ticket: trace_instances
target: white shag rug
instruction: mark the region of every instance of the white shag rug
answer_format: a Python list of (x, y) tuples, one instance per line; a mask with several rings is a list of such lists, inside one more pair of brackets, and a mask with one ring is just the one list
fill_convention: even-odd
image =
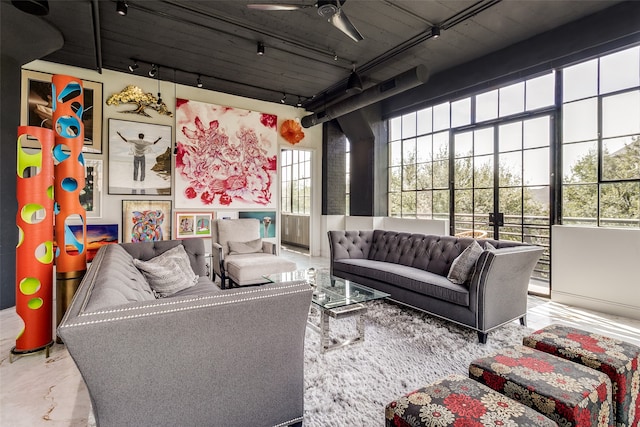
[[(451, 373), (467, 375), (470, 361), (503, 347), (522, 343), (522, 338), (533, 331), (515, 321), (490, 333), (487, 344), (480, 344), (474, 331), (409, 308), (383, 301), (369, 302), (365, 315), (365, 341), (321, 354), (319, 333), (307, 328), (305, 342), (305, 364), (304, 427), (384, 426), (384, 409), (387, 403), (404, 394), (419, 388)], [(340, 339), (355, 335), (355, 317), (336, 320), (332, 318), (330, 326), (331, 336)]]

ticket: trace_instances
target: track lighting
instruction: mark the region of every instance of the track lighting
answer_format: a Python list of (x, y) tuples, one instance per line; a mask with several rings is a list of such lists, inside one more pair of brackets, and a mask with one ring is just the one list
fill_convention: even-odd
[(264, 55), (265, 51), (265, 47), (263, 43), (262, 42), (258, 42), (257, 45), (257, 55), (261, 56)]
[(152, 67), (148, 73), (149, 77), (153, 77), (152, 78), (156, 76), (158, 69), (156, 65), (154, 64), (152, 64)]
[(298, 107), (302, 107), (302, 103), (301, 98), (302, 97), (298, 96), (298, 101), (296, 105)]
[(197, 80), (197, 86), (198, 88), (202, 88), (203, 86), (202, 79), (201, 81), (201, 77), (202, 76), (198, 75)]
[(440, 35), (440, 27), (437, 26), (433, 26), (431, 29), (431, 35), (434, 39), (439, 37)]
[(135, 70), (139, 68), (139, 64), (138, 66), (137, 61), (134, 61), (134, 63), (128, 66), (128, 68), (130, 72), (134, 72)]
[(285, 104), (286, 100), (286, 93), (283, 93), (283, 96), (280, 101), (283, 104)]
[(347, 85), (346, 92), (349, 94), (356, 94), (362, 92), (363, 88), (361, 78), (357, 73), (355, 68), (355, 63), (353, 63), (353, 68), (348, 80)]
[(128, 11), (128, 5), (127, 1), (123, 0), (118, 0), (116, 6), (117, 13), (121, 15), (122, 16), (126, 16)]

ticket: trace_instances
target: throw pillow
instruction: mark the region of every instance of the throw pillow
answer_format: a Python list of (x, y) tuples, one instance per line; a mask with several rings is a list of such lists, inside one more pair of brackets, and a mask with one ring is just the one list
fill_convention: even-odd
[(263, 251), (262, 246), (262, 239), (259, 238), (257, 239), (245, 242), (239, 242), (229, 241), (228, 243), (230, 251), (230, 254), (238, 254), (259, 253)]
[(487, 242), (485, 242), (485, 244), (484, 249), (487, 250), (495, 251), (497, 249), (491, 243)]
[(198, 277), (193, 271), (190, 264), (188, 256), (181, 244), (147, 261), (143, 261), (138, 259), (134, 259), (134, 264), (144, 275), (153, 291), (160, 297), (167, 297), (179, 291), (195, 285), (198, 281)]
[(465, 249), (458, 257), (454, 259), (447, 277), (452, 282), (458, 284), (463, 284), (468, 280), (476, 262), (482, 253), (484, 249), (475, 241)]

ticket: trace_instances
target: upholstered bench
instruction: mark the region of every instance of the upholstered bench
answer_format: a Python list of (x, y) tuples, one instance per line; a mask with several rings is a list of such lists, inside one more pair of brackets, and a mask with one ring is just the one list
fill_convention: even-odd
[(525, 345), (595, 369), (608, 375), (612, 383), (613, 391), (613, 407), (617, 426), (640, 426), (640, 372), (638, 368), (640, 361), (640, 347), (619, 340), (588, 332), (568, 326), (554, 324), (537, 331), (522, 340)]
[(277, 256), (251, 256), (247, 257), (237, 256), (227, 262), (226, 267), (228, 276), (233, 284), (240, 286), (267, 283), (270, 281), (264, 278), (265, 275), (269, 275), (293, 271), (296, 270), (296, 263)]
[(420, 389), (403, 396), (387, 405), (385, 411), (386, 427), (398, 427), (478, 425), (556, 426), (557, 424), (540, 413), (485, 386), (462, 375), (451, 375)]
[(489, 356), (475, 360), (470, 364), (469, 371), (470, 377), (515, 400), (538, 411), (562, 426), (610, 426), (615, 425), (612, 406), (612, 386), (608, 375), (582, 365), (524, 346), (515, 346), (502, 349)]

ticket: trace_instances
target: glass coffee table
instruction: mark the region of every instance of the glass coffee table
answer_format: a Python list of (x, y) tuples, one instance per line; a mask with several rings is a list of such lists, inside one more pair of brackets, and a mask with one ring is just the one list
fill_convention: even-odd
[[(310, 328), (320, 333), (321, 337), (321, 352), (325, 352), (359, 342), (364, 341), (365, 337), (364, 319), (361, 315), (366, 312), (366, 302), (381, 299), (389, 296), (389, 294), (375, 290), (347, 279), (331, 276), (328, 269), (309, 269), (264, 276), (269, 280), (275, 283), (299, 280), (306, 280), (314, 289), (311, 308), (320, 311), (320, 324), (318, 325), (309, 320), (308, 324)], [(333, 342), (330, 336), (330, 318), (338, 319), (347, 317), (356, 317), (357, 336), (343, 341)]]

